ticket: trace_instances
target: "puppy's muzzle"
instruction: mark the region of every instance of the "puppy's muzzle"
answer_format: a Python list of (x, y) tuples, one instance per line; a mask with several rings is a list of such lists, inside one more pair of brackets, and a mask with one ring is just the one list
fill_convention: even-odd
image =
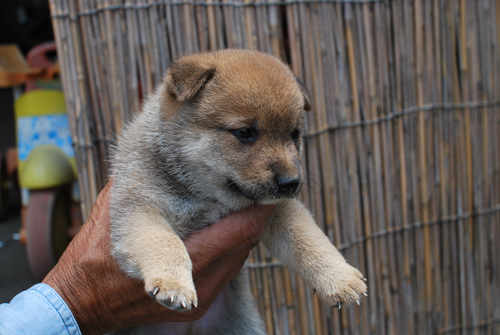
[(282, 176), (280, 177), (276, 177), (276, 180), (277, 190), (279, 194), (284, 196), (288, 196), (294, 193), (297, 189), (300, 183), (300, 179), (295, 177), (286, 176)]

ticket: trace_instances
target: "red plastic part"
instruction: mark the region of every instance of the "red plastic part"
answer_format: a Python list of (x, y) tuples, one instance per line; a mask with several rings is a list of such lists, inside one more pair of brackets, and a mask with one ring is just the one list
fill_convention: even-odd
[[(69, 241), (67, 237), (67, 231), (69, 223), (69, 203), (65, 204), (64, 201), (67, 197), (64, 193), (62, 188), (32, 191), (26, 215), (26, 244), (28, 257), (31, 268), (36, 278), (42, 280), (50, 270), (54, 267)], [(61, 244), (61, 240), (58, 241), (54, 240), (55, 232), (61, 236), (62, 233), (67, 239)], [(61, 216), (61, 210), (66, 212)]]
[[(47, 42), (34, 47), (30, 50), (27, 56), (27, 62), (30, 68), (40, 68), (44, 70), (46, 74), (45, 77), (53, 78), (55, 74), (59, 72), (57, 64), (50, 60), (47, 56), (50, 52), (57, 52), (57, 47), (55, 42)], [(36, 79), (27, 79), (26, 84), (25, 91), (28, 92), (38, 88)]]
[(56, 52), (57, 48), (55, 42), (47, 42), (34, 47), (30, 50), (27, 56), (27, 62), (30, 68), (49, 68), (55, 65), (47, 56), (49, 52)]
[(36, 191), (31, 195), (26, 217), (26, 242), (28, 257), (31, 269), (38, 280), (43, 279), (47, 273), (51, 270), (55, 263), (51, 255), (50, 245), (47, 242), (47, 232), (52, 220), (51, 215), (53, 204), (55, 200), (55, 191)]

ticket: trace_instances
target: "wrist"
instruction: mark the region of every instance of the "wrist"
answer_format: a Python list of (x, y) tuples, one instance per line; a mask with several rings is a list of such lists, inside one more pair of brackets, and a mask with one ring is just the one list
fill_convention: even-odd
[[(89, 303), (89, 298), (84, 287), (77, 280), (73, 280), (70, 278), (81, 278), (77, 271), (65, 269), (58, 269), (54, 269), (42, 282), (52, 287), (60, 296), (64, 300), (71, 311), (78, 324), (82, 334), (100, 334), (104, 333), (99, 321), (97, 317), (97, 313), (91, 313), (92, 310), (88, 309)], [(96, 296), (93, 292), (91, 296)]]

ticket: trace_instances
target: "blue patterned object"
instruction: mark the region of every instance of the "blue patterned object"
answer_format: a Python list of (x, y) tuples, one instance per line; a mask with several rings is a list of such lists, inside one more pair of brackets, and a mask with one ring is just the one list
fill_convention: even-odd
[(74, 157), (74, 152), (67, 115), (63, 114), (58, 115), (48, 115), (17, 118), (18, 148), (19, 158), (22, 162), (26, 159), (31, 151), (38, 146), (50, 144), (58, 147), (70, 158)]

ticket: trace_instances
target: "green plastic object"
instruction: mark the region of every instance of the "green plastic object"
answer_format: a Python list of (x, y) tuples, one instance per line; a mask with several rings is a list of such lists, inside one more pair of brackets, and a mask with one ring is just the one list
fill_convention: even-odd
[(63, 92), (58, 90), (44, 89), (38, 89), (23, 94), (19, 99), (15, 101), (15, 110), (16, 118), (30, 116), (36, 116), (54, 114), (66, 114), (66, 107)]
[(21, 186), (32, 190), (48, 188), (54, 187), (73, 182), (76, 178), (69, 160), (62, 150), (52, 145), (41, 145), (32, 150), (28, 157), (23, 163), (20, 172), (20, 176)]
[(69, 126), (61, 127), (63, 119), (67, 121), (65, 101), (63, 92), (59, 90), (47, 89), (39, 89), (23, 93), (15, 103), (16, 127), (19, 159), (18, 163), (19, 175), (19, 180), (21, 187), (33, 190), (60, 186), (73, 181), (77, 174), (75, 155), (67, 147), (72, 145), (67, 140), (69, 132)]

